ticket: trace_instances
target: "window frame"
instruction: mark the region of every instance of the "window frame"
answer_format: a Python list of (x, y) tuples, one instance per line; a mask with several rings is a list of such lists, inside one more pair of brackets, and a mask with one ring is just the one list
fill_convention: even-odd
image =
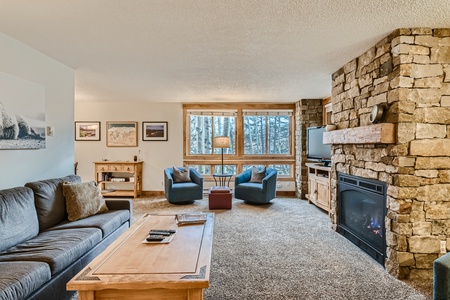
[[(235, 154), (224, 154), (224, 164), (229, 165), (236, 165), (236, 175), (242, 172), (244, 165), (262, 165), (266, 166), (273, 165), (290, 165), (290, 176), (278, 176), (278, 180), (291, 180), (295, 179), (295, 171), (296, 163), (295, 159), (296, 155), (295, 150), (295, 103), (282, 104), (268, 103), (191, 103), (187, 104), (183, 104), (183, 165), (210, 165), (211, 171), (214, 170), (215, 165), (221, 165), (221, 154), (214, 154), (214, 148), (211, 154), (200, 155), (196, 154), (190, 154), (190, 119), (189, 115), (191, 110), (204, 111), (236, 110), (235, 129)], [(290, 137), (290, 154), (244, 154), (244, 129), (243, 125), (244, 113), (242, 113), (247, 110), (272, 110), (291, 111), (290, 118), (289, 139)], [(205, 176), (206, 179), (212, 179), (212, 174)], [(269, 126), (266, 121), (266, 132)], [(266, 153), (268, 150), (268, 144), (267, 147)]]

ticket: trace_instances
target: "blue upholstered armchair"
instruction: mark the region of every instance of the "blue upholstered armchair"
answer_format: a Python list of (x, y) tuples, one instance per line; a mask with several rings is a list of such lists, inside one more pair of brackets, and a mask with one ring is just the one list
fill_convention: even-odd
[(203, 177), (194, 168), (189, 168), (189, 175), (192, 182), (174, 182), (173, 175), (173, 168), (166, 168), (164, 172), (165, 196), (169, 203), (176, 204), (187, 204), (192, 203), (196, 200), (203, 198)]
[(434, 291), (434, 299), (439, 300), (450, 299), (450, 253), (447, 253), (434, 261), (433, 268), (433, 273), (434, 281), (433, 279)]
[(277, 170), (272, 168), (266, 168), (265, 178), (264, 176), (261, 183), (251, 182), (250, 181), (252, 174), (252, 169), (248, 169), (235, 177), (235, 198), (244, 200), (245, 202), (257, 204), (265, 204), (269, 202), (276, 197)]

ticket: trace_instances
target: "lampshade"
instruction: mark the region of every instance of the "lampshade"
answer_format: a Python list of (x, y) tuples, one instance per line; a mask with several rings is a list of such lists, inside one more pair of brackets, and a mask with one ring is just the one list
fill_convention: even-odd
[(230, 146), (230, 137), (226, 136), (215, 136), (213, 142), (213, 146), (216, 148), (229, 148)]

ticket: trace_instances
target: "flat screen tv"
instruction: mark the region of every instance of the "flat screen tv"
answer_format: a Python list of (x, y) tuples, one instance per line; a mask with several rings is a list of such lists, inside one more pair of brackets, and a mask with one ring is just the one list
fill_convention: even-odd
[(331, 163), (331, 144), (323, 144), (323, 134), (326, 130), (325, 127), (308, 127), (306, 133), (306, 137), (307, 141), (306, 150), (307, 159), (317, 161), (323, 162), (326, 167)]

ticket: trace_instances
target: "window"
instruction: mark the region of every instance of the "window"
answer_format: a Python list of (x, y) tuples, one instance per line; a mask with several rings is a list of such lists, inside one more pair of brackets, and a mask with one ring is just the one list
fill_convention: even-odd
[(188, 146), (190, 155), (202, 155), (221, 154), (222, 148), (213, 148), (213, 137), (218, 136), (229, 136), (231, 145), (230, 148), (223, 148), (224, 154), (235, 154), (235, 143), (236, 119), (234, 111), (189, 111), (189, 142)]
[(224, 160), (224, 173), (238, 174), (247, 168), (253, 166), (265, 166), (278, 169), (279, 178), (283, 180), (293, 180), (293, 173), (295, 162), (293, 134), (294, 122), (293, 114), (296, 104), (255, 104), (233, 103), (205, 104), (184, 104), (183, 108), (186, 119), (185, 128), (184, 164), (196, 169), (207, 178), (213, 174), (222, 172), (221, 168), (222, 148), (214, 148), (213, 142), (214, 136), (230, 136), (230, 148), (223, 148)]
[(260, 110), (254, 111), (244, 110), (243, 115), (244, 113), (244, 154), (248, 155), (261, 154), (263, 155), (270, 154), (278, 155), (283, 154), (289, 155), (291, 151), (290, 149), (291, 139), (290, 134), (292, 110), (287, 110), (283, 111), (277, 110)]
[(244, 116), (244, 154), (266, 154), (266, 122), (265, 117), (257, 116)]

